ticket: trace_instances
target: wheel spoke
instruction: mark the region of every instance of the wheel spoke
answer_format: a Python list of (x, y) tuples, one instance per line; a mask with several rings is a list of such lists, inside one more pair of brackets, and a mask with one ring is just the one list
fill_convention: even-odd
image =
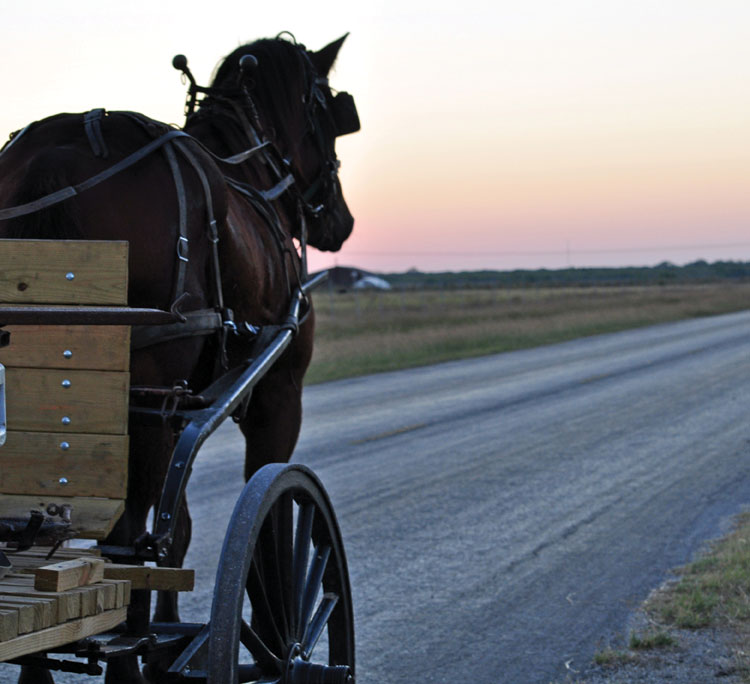
[(206, 681), (210, 684), (253, 682), (260, 684), (289, 684), (293, 682), (350, 682), (355, 673), (354, 624), (348, 575), (340, 532), (326, 493), (314, 475), (305, 466), (270, 464), (260, 469), (245, 487), (229, 523), (218, 567), (207, 642)]
[(292, 543), (293, 501), (291, 494), (284, 494), (271, 510), (259, 536), (258, 547), (262, 556), (262, 579), (278, 629), (286, 644), (293, 634), (292, 627), (293, 618), (292, 587)]
[(304, 630), (305, 623), (302, 619), (302, 610), (305, 587), (305, 580), (308, 568), (308, 559), (311, 540), (315, 509), (314, 504), (306, 503), (299, 507), (293, 554), (293, 576), (294, 586), (293, 590), (295, 625), (295, 634), (299, 638)]
[(278, 673), (282, 672), (283, 665), (282, 661), (275, 656), (248, 623), (243, 619), (240, 624), (240, 641), (248, 650), (262, 670), (264, 674)]
[(317, 549), (307, 578), (301, 614), (301, 625), (306, 628), (309, 621), (312, 615), (315, 605), (322, 583), (323, 576), (330, 556), (331, 550), (331, 546), (325, 546)]
[(252, 624), (258, 632), (264, 642), (270, 647), (273, 642), (278, 648), (273, 650), (278, 656), (283, 656), (287, 643), (279, 631), (274, 610), (270, 602), (264, 581), (263, 562), (263, 556), (256, 547), (256, 552), (251, 563), (246, 586), (247, 592), (252, 608)]
[(329, 619), (338, 602), (338, 595), (331, 593), (325, 593), (306, 631), (302, 644), (302, 657), (308, 661), (319, 639), (327, 625)]

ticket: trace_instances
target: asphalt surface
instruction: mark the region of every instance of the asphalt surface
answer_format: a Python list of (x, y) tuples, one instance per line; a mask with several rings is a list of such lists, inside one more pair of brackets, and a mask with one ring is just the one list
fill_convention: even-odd
[[(295, 460), (312, 466), (332, 496), (347, 547), (357, 623), (358, 681), (375, 684), (405, 682), (546, 683), (584, 674), (596, 650), (624, 629), (631, 610), (678, 565), (688, 561), (706, 540), (719, 535), (750, 500), (750, 311), (590, 338), (543, 348), (315, 386), (305, 391), (305, 421)], [(195, 538), (187, 563), (198, 570), (199, 590), (183, 598), (183, 619), (207, 619), (214, 571), (227, 519), (242, 485), (242, 441), (232, 425), (225, 425), (203, 446), (189, 488)]]

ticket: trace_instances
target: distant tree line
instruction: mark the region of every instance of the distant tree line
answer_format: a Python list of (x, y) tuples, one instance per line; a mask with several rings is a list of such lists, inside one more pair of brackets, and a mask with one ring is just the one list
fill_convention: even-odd
[(702, 259), (683, 266), (665, 262), (652, 267), (578, 268), (499, 271), (484, 270), (480, 271), (422, 273), (414, 269), (404, 273), (382, 274), (394, 289), (492, 288), (590, 286), (624, 286), (711, 283), (725, 281), (750, 281), (750, 262), (732, 261), (720, 261), (709, 263)]

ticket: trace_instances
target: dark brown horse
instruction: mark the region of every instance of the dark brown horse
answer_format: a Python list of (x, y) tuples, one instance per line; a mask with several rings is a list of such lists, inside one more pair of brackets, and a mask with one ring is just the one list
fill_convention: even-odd
[[(210, 87), (191, 91), (204, 96), (183, 129), (190, 137), (152, 120), (129, 112), (62, 114), (34, 123), (15, 135), (0, 154), (0, 238), (129, 240), (129, 305), (173, 309), (191, 318), (191, 312), (215, 312), (222, 319), (259, 326), (279, 324), (304, 273), (296, 245), (307, 243), (319, 249), (337, 251), (353, 229), (353, 221), (342, 195), (334, 146), (336, 136), (359, 128), (352, 100), (346, 93), (332, 94), (326, 79), (344, 38), (314, 53), (293, 41), (278, 38), (257, 41), (236, 50), (223, 60)], [(312, 355), (314, 316), (311, 309), (292, 344), (256, 388), (238, 424), (246, 438), (246, 479), (267, 462), (286, 462), (292, 454), (300, 429), (302, 380)], [(219, 330), (162, 341), (149, 330), (131, 356), (131, 385), (149, 388), (171, 388), (185, 379), (192, 390), (199, 391), (244, 352), (243, 344), (233, 342), (232, 325)], [(128, 496), (125, 513), (108, 539), (110, 545), (130, 545), (145, 532), (148, 512), (157, 502), (176, 435), (172, 427), (148, 424), (131, 416)], [(168, 564), (181, 565), (190, 538), (190, 520), (185, 503)], [(141, 682), (135, 659), (107, 669), (107, 682)], [(161, 596), (156, 609), (156, 620), (177, 620), (176, 601)], [(27, 211), (10, 215), (2, 208), (27, 205)], [(24, 681), (51, 681), (36, 671)], [(64, 201), (54, 193), (73, 187)]]

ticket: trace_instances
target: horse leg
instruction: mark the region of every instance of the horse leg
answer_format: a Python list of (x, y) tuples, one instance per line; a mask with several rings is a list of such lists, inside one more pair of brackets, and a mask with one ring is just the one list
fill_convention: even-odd
[(22, 666), (18, 681), (18, 684), (54, 684), (54, 681), (48, 669), (35, 666), (27, 665)]
[(247, 410), (238, 423), (246, 441), (245, 480), (249, 480), (258, 469), (271, 462), (288, 462), (296, 445), (302, 421), (302, 387), (304, 375), (312, 358), (315, 312), (310, 309), (307, 319), (299, 328), (297, 336), (275, 364), (258, 383), (252, 393)]
[(245, 479), (249, 480), (258, 469), (271, 462), (286, 462), (290, 459), (298, 437), (302, 416), (301, 387), (294, 383), (286, 369), (278, 371), (271, 371), (258, 384), (254, 390), (246, 413), (239, 423), (246, 442)]

